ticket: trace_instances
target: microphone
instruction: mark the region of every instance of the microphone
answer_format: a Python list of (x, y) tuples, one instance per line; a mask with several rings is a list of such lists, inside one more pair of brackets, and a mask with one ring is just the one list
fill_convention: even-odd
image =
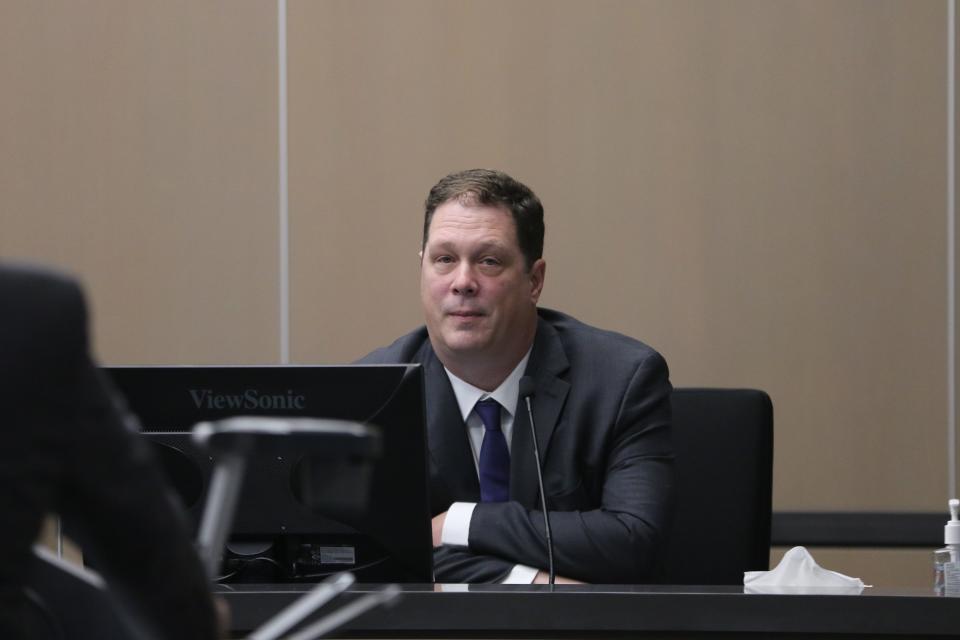
[(519, 382), (519, 396), (525, 400), (529, 420), (536, 465), (536, 470), (543, 513), (545, 534), (548, 557), (548, 568), (549, 584), (554, 586), (555, 580), (554, 555), (551, 530), (544, 488), (542, 471), (531, 403), (531, 399), (535, 394), (535, 380), (530, 376), (523, 376)]

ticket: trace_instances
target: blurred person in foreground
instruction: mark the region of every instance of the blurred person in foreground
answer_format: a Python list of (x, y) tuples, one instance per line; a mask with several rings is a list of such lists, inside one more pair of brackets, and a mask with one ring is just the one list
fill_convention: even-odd
[(118, 400), (89, 353), (86, 306), (80, 286), (69, 277), (36, 267), (0, 263), (0, 447), (0, 547), (5, 555), (0, 565), (0, 638), (36, 638), (46, 623), (31, 602), (26, 585), (33, 560), (31, 550), (47, 514), (59, 514), (65, 531), (97, 568), (123, 610), (148, 638), (209, 639), (220, 637), (225, 604), (215, 607), (203, 569), (189, 537), (188, 526), (144, 440), (137, 435), (136, 421), (124, 414)]

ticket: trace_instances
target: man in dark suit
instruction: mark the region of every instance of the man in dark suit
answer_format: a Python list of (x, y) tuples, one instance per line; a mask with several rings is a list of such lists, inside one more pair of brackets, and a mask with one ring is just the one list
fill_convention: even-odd
[(363, 363), (419, 362), (425, 370), (436, 576), (440, 582), (544, 582), (547, 553), (529, 421), (519, 397), (519, 379), (524, 376), (534, 379), (533, 412), (553, 535), (557, 573), (565, 579), (598, 583), (628, 583), (654, 580), (661, 569), (660, 554), (672, 516), (674, 486), (669, 403), (671, 389), (666, 363), (654, 349), (625, 336), (593, 328), (559, 312), (536, 308), (545, 279), (543, 209), (539, 200), (528, 187), (497, 171), (473, 170), (449, 175), (433, 187), (426, 202), (421, 263), (421, 297), (427, 325), (368, 355)]
[(34, 560), (30, 550), (48, 513), (60, 514), (66, 533), (80, 545), (124, 607), (142, 625), (149, 638), (217, 638), (217, 622), (208, 584), (189, 537), (186, 521), (167, 489), (145, 441), (135, 435), (136, 426), (129, 417), (125, 425), (112, 392), (88, 353), (87, 319), (83, 295), (76, 282), (50, 271), (0, 264), (0, 492), (0, 636), (5, 638), (36, 637), (38, 616), (30, 617), (29, 590), (24, 590)]

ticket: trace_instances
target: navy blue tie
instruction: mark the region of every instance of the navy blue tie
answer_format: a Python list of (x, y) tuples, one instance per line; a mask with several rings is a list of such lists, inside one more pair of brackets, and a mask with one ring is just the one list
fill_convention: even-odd
[(474, 408), (484, 425), (485, 431), (479, 456), (479, 476), (481, 495), (481, 502), (504, 502), (509, 500), (509, 486), (510, 464), (509, 453), (504, 435), (501, 429), (501, 408), (498, 402), (490, 399), (477, 402)]

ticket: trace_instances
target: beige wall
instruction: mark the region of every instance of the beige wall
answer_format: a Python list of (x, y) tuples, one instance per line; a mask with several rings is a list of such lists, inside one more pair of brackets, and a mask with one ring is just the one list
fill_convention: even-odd
[(404, 2), (350, 2), (292, 2), (290, 8), (291, 161), (293, 357), (301, 362), (350, 360), (405, 330), (419, 319), (416, 289), (420, 205), (430, 185), (449, 170), (477, 166), (500, 166), (532, 184), (546, 204), (548, 281), (543, 303), (652, 342), (667, 355), (677, 385), (756, 386), (772, 394), (777, 416), (776, 504), (781, 508), (941, 509), (945, 494), (945, 13), (943, 3), (725, 2)]
[(272, 362), (277, 355), (277, 192), (276, 13), (271, 4), (259, 1), (131, 3), (102, 0), (98, 2), (0, 2), (0, 257), (48, 261), (84, 275), (95, 305), (96, 336), (102, 358), (111, 363)]
[[(946, 2), (938, 1), (598, 1), (290, 0), (288, 12), (291, 355), (294, 362), (348, 362), (419, 323), (417, 286), (421, 204), (430, 185), (448, 171), (475, 166), (501, 167), (534, 187), (546, 204), (548, 277), (543, 303), (646, 340), (667, 355), (675, 385), (756, 386), (772, 394), (776, 416), (775, 509), (941, 510), (946, 497)], [(276, 14), (274, 2), (97, 3), (3, 3), (0, 17), (0, 255), (50, 260), (84, 274), (94, 297), (100, 351), (107, 362), (270, 362), (279, 360)], [(929, 566), (909, 560), (916, 584), (926, 584)], [(856, 554), (838, 551), (830, 560), (849, 558), (856, 571)]]

